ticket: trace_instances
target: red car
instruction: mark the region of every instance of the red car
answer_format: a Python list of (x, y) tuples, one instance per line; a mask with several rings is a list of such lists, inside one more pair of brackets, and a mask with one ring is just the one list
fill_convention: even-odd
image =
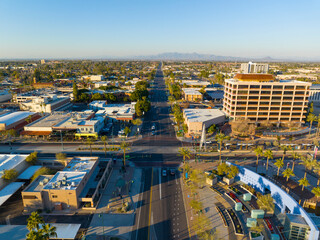
[(266, 224), (267, 224), (268, 228), (271, 232), (273, 232), (273, 228), (271, 224), (270, 220), (266, 219), (264, 219)]

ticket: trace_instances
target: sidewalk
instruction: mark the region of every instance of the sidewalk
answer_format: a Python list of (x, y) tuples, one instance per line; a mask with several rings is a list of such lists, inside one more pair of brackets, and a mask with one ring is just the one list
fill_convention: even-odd
[[(86, 239), (92, 240), (103, 239), (102, 235), (109, 236), (116, 236), (125, 239), (130, 239), (134, 222), (136, 205), (138, 201), (140, 189), (141, 177), (142, 170), (134, 168), (131, 166), (127, 167), (127, 171), (123, 178), (124, 182), (129, 184), (125, 184), (120, 191), (121, 197), (119, 195), (119, 180), (123, 175), (119, 173), (120, 165), (114, 168), (108, 184), (103, 195), (96, 212), (93, 217), (87, 232)], [(122, 206), (123, 201), (133, 203), (130, 209), (127, 213), (118, 213), (118, 208)], [(131, 180), (134, 181), (131, 186)], [(129, 195), (127, 195), (128, 189), (129, 191)]]

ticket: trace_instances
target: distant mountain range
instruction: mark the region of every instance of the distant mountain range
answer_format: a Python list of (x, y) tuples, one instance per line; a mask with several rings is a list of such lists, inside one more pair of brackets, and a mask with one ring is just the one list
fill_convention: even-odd
[(181, 60), (198, 61), (202, 60), (213, 61), (247, 61), (251, 60), (268, 61), (277, 61), (277, 60), (270, 57), (260, 58), (237, 57), (229, 56), (221, 56), (217, 55), (209, 54), (189, 53), (167, 52), (169, 53), (164, 53), (153, 55), (139, 56), (127, 57), (129, 58), (147, 60), (176, 60), (183, 61)]
[[(249, 61), (260, 62), (320, 62), (320, 57), (314, 58), (297, 57), (277, 58), (273, 58), (268, 56), (259, 58), (260, 57), (245, 57), (223, 56), (211, 54), (190, 53), (168, 52), (166, 53), (151, 55), (124, 56), (123, 57), (115, 56), (111, 56), (79, 57), (71, 58), (73, 57), (66, 58), (62, 58), (56, 57), (58, 58), (50, 57), (49, 58), (43, 57), (43, 58), (49, 60), (68, 60), (79, 59), (83, 60), (87, 59), (98, 60), (156, 60), (164, 61), (168, 60), (179, 61), (238, 61), (245, 62)], [(42, 58), (5, 58), (1, 59), (0, 57), (0, 61), (2, 60), (6, 61), (13, 60), (38, 60)]]

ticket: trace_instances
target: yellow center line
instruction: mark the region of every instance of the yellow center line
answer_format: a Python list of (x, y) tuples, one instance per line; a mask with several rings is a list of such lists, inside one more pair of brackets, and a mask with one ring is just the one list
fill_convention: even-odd
[(148, 240), (150, 239), (150, 231), (151, 215), (151, 211), (152, 199), (152, 195), (153, 179), (153, 167), (152, 170), (151, 181), (150, 194), (150, 198), (149, 213), (148, 228)]

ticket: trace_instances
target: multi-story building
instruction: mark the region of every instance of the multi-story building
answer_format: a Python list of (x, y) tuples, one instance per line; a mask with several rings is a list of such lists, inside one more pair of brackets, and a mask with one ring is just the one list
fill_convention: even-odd
[(242, 63), (241, 66), (241, 73), (247, 74), (250, 73), (268, 73), (269, 67), (270, 66), (266, 63), (254, 63), (250, 62), (248, 63)]
[(47, 94), (39, 95), (41, 94), (24, 93), (26, 94), (21, 94), (16, 96), (14, 100), (18, 103), (21, 110), (25, 110), (37, 112), (43, 112), (50, 113), (54, 111), (61, 110), (70, 105), (70, 97), (63, 95), (51, 94)]
[(203, 100), (203, 96), (202, 93), (199, 92), (200, 89), (192, 88), (184, 88), (182, 89), (183, 91), (184, 99), (187, 101), (192, 102), (197, 101), (201, 101)]
[(278, 123), (291, 122), (304, 123), (308, 105), (309, 90), (311, 83), (293, 80), (294, 81), (274, 81), (273, 75), (267, 74), (236, 74), (236, 76), (232, 79), (225, 80), (225, 88), (223, 110), (230, 118), (237, 119), (243, 118), (255, 122), (268, 121)]
[(310, 104), (312, 101), (314, 104), (315, 105), (319, 106), (320, 104), (320, 84), (312, 84), (312, 86), (310, 88), (310, 93), (309, 100)]
[(36, 178), (22, 193), (23, 204), (25, 209), (32, 211), (38, 209), (58, 210), (69, 209), (75, 210), (81, 207), (88, 207), (93, 208), (97, 206), (111, 171), (111, 161), (102, 161), (97, 157), (78, 157), (71, 160), (70, 162), (63, 171), (58, 171), (54, 176), (50, 175), (42, 175)]
[(284, 232), (287, 238), (287, 239), (294, 240), (306, 240), (310, 238), (309, 233), (310, 235), (310, 228), (308, 224), (303, 217), (297, 214), (286, 214), (286, 217), (284, 225)]
[(107, 121), (130, 121), (134, 119), (135, 115), (135, 102), (133, 102), (129, 104), (107, 104), (107, 101), (94, 101), (89, 104), (90, 109), (94, 110), (95, 111), (103, 110), (104, 112), (104, 116), (106, 117)]

